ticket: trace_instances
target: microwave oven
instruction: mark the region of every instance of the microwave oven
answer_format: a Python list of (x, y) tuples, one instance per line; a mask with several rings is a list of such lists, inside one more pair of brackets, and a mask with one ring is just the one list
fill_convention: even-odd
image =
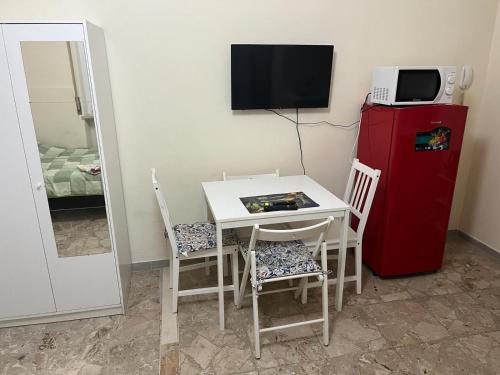
[(456, 66), (393, 66), (389, 67), (375, 67), (373, 75), (371, 102), (385, 105), (411, 105), (434, 104), (442, 104), (451, 103), (453, 95), (456, 76)]

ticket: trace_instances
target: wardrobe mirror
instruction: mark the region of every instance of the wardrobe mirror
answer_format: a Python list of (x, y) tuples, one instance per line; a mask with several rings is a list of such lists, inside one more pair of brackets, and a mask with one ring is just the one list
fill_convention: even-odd
[(38, 146), (40, 159), (58, 253), (60, 257), (80, 256), (111, 252), (111, 244), (104, 200), (100, 158), (98, 150), (85, 50), (83, 42), (45, 41), (26, 41), (21, 43), (22, 56), (28, 89), (29, 99)]

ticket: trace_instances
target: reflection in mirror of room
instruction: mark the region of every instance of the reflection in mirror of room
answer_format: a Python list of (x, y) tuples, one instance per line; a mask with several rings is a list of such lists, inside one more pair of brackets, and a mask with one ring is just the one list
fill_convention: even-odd
[(104, 252), (111, 252), (111, 244), (105, 208), (97, 208), (85, 210), (57, 210), (51, 211), (51, 215), (59, 257), (63, 257), (98, 254)]
[(81, 147), (86, 148), (95, 146), (95, 131), (92, 119), (87, 119), (91, 116), (82, 116), (77, 109), (76, 98), (80, 101), (82, 109), (91, 107), (88, 85), (87, 71), (84, 60), (78, 58), (82, 52), (83, 42), (35, 41), (23, 41), (21, 46), (32, 114), (39, 143), (71, 148)]
[(83, 42), (45, 41), (30, 41), (21, 43), (22, 52), (31, 109), (37, 140), (46, 189), (59, 257), (89, 255), (110, 252), (111, 248), (101, 177), (100, 160), (97, 145), (89, 83)]

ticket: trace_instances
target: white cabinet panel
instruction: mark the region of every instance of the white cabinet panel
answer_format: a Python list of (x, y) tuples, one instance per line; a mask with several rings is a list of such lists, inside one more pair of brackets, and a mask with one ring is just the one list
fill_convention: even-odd
[[(119, 277), (117, 269), (115, 256), (116, 252), (115, 241), (113, 237), (114, 229), (112, 223), (109, 228), (113, 250), (107, 253), (66, 257), (59, 256), (54, 234), (41, 165), (34, 125), (33, 116), (31, 110), (21, 47), (22, 41), (76, 41), (85, 43), (84, 30), (83, 24), (7, 24), (3, 26), (6, 49), (11, 73), (12, 85), (27, 162), (35, 199), (37, 213), (43, 240), (57, 312), (70, 312), (78, 310), (85, 310), (120, 305), (122, 302), (119, 285)], [(104, 169), (103, 178), (106, 202), (108, 207), (107, 213), (108, 219), (112, 219), (112, 213), (109, 207), (109, 192), (106, 183), (106, 170)], [(96, 116), (101, 111), (96, 107)], [(112, 103), (104, 103), (111, 106), (112, 111)], [(26, 186), (31, 186), (27, 181)], [(106, 123), (101, 124), (105, 127)]]
[(0, 182), (0, 319), (31, 315), (50, 313), (55, 311), (55, 307), (36, 209), (25, 157), (14, 101), (11, 89), (11, 84), (3, 40), (0, 26), (0, 169), (1, 173)]
[(125, 306), (131, 271), (131, 253), (129, 241), (127, 218), (126, 214), (120, 162), (113, 105), (104, 35), (101, 29), (91, 23), (85, 22), (89, 67), (92, 71), (91, 78), (97, 114), (97, 126), (99, 130), (101, 148), (104, 161), (105, 174), (108, 193), (107, 202), (111, 210), (112, 215), (110, 219), (113, 224), (116, 254), (118, 260), (122, 293)]

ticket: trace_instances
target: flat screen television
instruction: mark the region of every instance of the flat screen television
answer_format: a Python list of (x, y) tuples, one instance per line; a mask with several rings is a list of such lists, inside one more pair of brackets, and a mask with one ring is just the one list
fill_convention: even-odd
[(303, 108), (328, 108), (331, 77), (333, 52), (333, 45), (269, 45), (247, 44), (231, 44), (231, 97), (233, 110), (254, 109)]

